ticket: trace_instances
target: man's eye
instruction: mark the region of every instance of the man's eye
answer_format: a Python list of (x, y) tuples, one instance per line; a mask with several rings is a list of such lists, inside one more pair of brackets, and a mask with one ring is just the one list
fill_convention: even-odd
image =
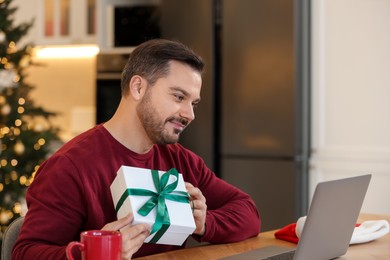
[(193, 103), (192, 106), (193, 108), (197, 108), (198, 107), (198, 103)]
[(180, 95), (175, 95), (175, 98), (180, 101), (182, 101), (184, 98), (184, 96)]

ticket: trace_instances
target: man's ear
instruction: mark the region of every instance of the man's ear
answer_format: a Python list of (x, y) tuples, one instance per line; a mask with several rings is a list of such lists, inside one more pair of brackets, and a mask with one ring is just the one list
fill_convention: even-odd
[(137, 75), (136, 75), (132, 77), (129, 83), (129, 92), (132, 97), (136, 100), (140, 100), (142, 97), (145, 91), (146, 87), (146, 81), (141, 77)]

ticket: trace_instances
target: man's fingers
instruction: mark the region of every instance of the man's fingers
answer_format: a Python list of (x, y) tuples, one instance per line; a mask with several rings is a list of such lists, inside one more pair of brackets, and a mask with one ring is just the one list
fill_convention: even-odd
[(133, 220), (133, 214), (131, 213), (124, 217), (113, 222), (107, 224), (101, 229), (104, 230), (119, 230), (131, 224)]
[(124, 229), (121, 231), (122, 235), (122, 257), (125, 259), (130, 259), (134, 253), (138, 251), (139, 249), (143, 244), (145, 239), (149, 236), (150, 232), (150, 226), (147, 224), (137, 224)]
[(145, 234), (149, 235), (151, 229), (149, 224), (139, 224), (131, 226), (130, 226), (120, 231), (122, 232), (122, 236), (125, 236), (126, 238), (131, 240), (135, 238), (141, 234)]

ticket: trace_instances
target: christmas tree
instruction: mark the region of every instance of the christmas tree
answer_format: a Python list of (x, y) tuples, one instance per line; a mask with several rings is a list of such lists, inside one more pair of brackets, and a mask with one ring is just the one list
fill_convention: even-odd
[(29, 66), (36, 65), (32, 60), (33, 56), (32, 44), (18, 45), (21, 38), (26, 35), (32, 25), (33, 21), (15, 25), (13, 16), (18, 8), (10, 6), (13, 0), (0, 0), (0, 143), (1, 147), (0, 152), (0, 217), (1, 233), (15, 219), (24, 214), (23, 210), (25, 191), (33, 180), (35, 172), (39, 166), (52, 152), (50, 146), (54, 141), (59, 142), (59, 129), (53, 126), (50, 120), (55, 114), (35, 105), (29, 94), (33, 87), (25, 82), (27, 74), (26, 70)]

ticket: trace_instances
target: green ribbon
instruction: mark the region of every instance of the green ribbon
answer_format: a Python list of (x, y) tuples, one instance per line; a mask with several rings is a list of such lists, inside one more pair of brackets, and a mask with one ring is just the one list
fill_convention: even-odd
[[(189, 193), (182, 191), (175, 191), (178, 183), (178, 171), (174, 168), (173, 168), (166, 172), (159, 179), (159, 174), (157, 170), (151, 170), (154, 185), (157, 192), (145, 189), (129, 188), (123, 193), (116, 206), (116, 211), (117, 213), (128, 196), (151, 196), (151, 198), (137, 211), (140, 215), (145, 216), (151, 212), (153, 208), (157, 207), (157, 212), (155, 221), (150, 234), (156, 233), (149, 243), (156, 243), (163, 235), (170, 226), (169, 214), (165, 202), (166, 199), (177, 202), (185, 203), (189, 203)], [(168, 184), (169, 179), (171, 175), (175, 177), (175, 182)]]

